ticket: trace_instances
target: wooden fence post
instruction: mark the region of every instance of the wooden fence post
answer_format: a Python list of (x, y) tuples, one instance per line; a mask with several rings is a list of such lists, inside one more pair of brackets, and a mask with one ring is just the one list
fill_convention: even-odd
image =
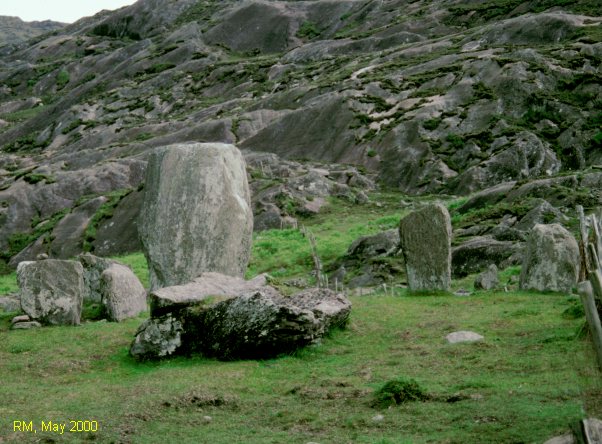
[(584, 281), (579, 283), (578, 289), (582, 304), (583, 304), (587, 320), (593, 340), (599, 366), (602, 370), (602, 327), (598, 313), (591, 283), (587, 281)]

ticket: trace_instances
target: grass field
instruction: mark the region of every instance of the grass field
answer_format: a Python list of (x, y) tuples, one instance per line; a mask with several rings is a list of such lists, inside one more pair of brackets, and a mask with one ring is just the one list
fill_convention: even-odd
[[(478, 292), (468, 298), (445, 294), (416, 296), (397, 288), (394, 293), (351, 297), (354, 309), (347, 329), (336, 331), (319, 345), (268, 361), (222, 362), (201, 357), (169, 359), (153, 363), (137, 363), (127, 353), (135, 331), (146, 315), (122, 323), (86, 322), (77, 327), (50, 327), (26, 331), (7, 331), (13, 313), (0, 313), (0, 443), (42, 442), (189, 443), (495, 443), (540, 442), (569, 430), (570, 424), (584, 417), (602, 416), (602, 384), (590, 342), (581, 334), (585, 319), (580, 315), (576, 296), (519, 292)], [(326, 214), (308, 223), (323, 247), (320, 253), (333, 258), (344, 253), (347, 245), (358, 235), (389, 228), (400, 216), (393, 203), (376, 211), (370, 206), (345, 218)], [(265, 232), (256, 236), (249, 276), (264, 271), (279, 271), (285, 277), (307, 273), (311, 266), (309, 251), (292, 230)], [(374, 406), (375, 392), (388, 381), (399, 378), (412, 378), (429, 394), (428, 399), (385, 408)], [(456, 330), (472, 330), (485, 336), (483, 342), (447, 345), (445, 335)], [(141, 253), (121, 258), (147, 283), (145, 263)], [(70, 420), (97, 421), (98, 432), (69, 432)], [(42, 430), (42, 422), (67, 423), (64, 435)], [(0, 279), (0, 293), (14, 290), (14, 274)], [(14, 421), (30, 422), (38, 433), (14, 431)], [(472, 277), (454, 283), (454, 287), (470, 288)], [(519, 272), (516, 267), (503, 272), (502, 281)]]

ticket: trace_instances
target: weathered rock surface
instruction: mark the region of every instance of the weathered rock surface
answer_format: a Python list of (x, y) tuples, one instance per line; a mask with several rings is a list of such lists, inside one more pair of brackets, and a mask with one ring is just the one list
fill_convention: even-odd
[(248, 281), (243, 279), (212, 272), (205, 272), (188, 284), (162, 288), (152, 291), (149, 296), (151, 309), (151, 316), (156, 317), (164, 313), (177, 311), (183, 308), (197, 304), (210, 297), (234, 297), (240, 294), (259, 290), (267, 285), (266, 275), (262, 274)]
[(19, 315), (12, 318), (11, 323), (11, 325), (14, 324), (21, 322), (28, 322), (32, 319), (27, 315)]
[(451, 279), (451, 225), (449, 213), (445, 207), (439, 204), (433, 204), (412, 213), (402, 219), (400, 223), (400, 242), (406, 266), (408, 285), (412, 291), (449, 290)]
[(578, 244), (572, 234), (559, 224), (546, 225), (538, 224), (533, 227), (527, 245), (525, 255), (523, 260), (519, 284), (521, 289), (544, 291), (569, 292), (577, 283), (580, 260)]
[(328, 289), (310, 289), (289, 297), (283, 296), (272, 287), (264, 286), (256, 290), (237, 295), (216, 297), (197, 296), (194, 304), (188, 294), (181, 297), (178, 291), (176, 298), (168, 299), (164, 308), (169, 307), (174, 311), (154, 316), (141, 325), (129, 353), (138, 359), (155, 359), (174, 354), (198, 353), (223, 359), (259, 359), (273, 357), (319, 341), (331, 328), (345, 325), (352, 306), (344, 296)]
[(0, 297), (0, 308), (5, 312), (16, 312), (21, 311), (20, 301), (18, 296), (14, 295), (9, 295)]
[(191, 144), (174, 145), (158, 149), (150, 155), (145, 188), (145, 195), (139, 222), (139, 231), (149, 266), (151, 289), (182, 284), (188, 282), (205, 271), (213, 271), (235, 276), (243, 276), (249, 259), (253, 222), (245, 165), (241, 154), (233, 145), (221, 144)]
[(334, 288), (339, 287), (343, 284), (350, 288), (375, 286), (385, 283), (405, 273), (400, 246), (399, 229), (391, 229), (373, 235), (360, 237), (352, 242), (345, 255), (328, 269), (330, 285)]
[(450, 333), (446, 336), (446, 340), (451, 344), (461, 343), (466, 342), (475, 342), (483, 340), (484, 338), (483, 336), (477, 333), (470, 331), (459, 331)]
[(487, 236), (478, 236), (452, 249), (452, 270), (454, 277), (462, 277), (486, 269), (490, 264), (494, 264), (499, 268), (504, 268), (510, 265), (514, 265), (514, 260), (510, 261), (508, 260), (521, 251), (521, 245), (510, 241), (499, 241)]
[(363, 236), (352, 242), (347, 251), (347, 256), (357, 258), (365, 259), (393, 254), (399, 250), (400, 246), (400, 237), (398, 229), (392, 229), (369, 236)]
[[(141, 198), (133, 193), (114, 208), (104, 208), (102, 213), (113, 217), (89, 219), (93, 208), (79, 208), (85, 199), (109, 198), (117, 191), (138, 189), (148, 154), (153, 148), (191, 141), (235, 143), (254, 152), (269, 151), (283, 158), (356, 165), (348, 168), (377, 175), (385, 184), (411, 194), (434, 193), (468, 194), (504, 180), (520, 181), (508, 195), (526, 191), (531, 180), (540, 181), (540, 196), (559, 208), (558, 202), (548, 198), (551, 183), (538, 178), (574, 170), (587, 175), (586, 167), (602, 162), (597, 121), (602, 90), (600, 79), (599, 13), (594, 0), (566, 2), (543, 11), (541, 2), (523, 2), (518, 8), (508, 3), (491, 8), (478, 4), (418, 0), (414, 2), (360, 0), (275, 2), (226, 0), (201, 4), (194, 0), (141, 0), (128, 7), (98, 15), (16, 46), (0, 45), (0, 111), (22, 110), (0, 117), (0, 248), (13, 266), (47, 250), (65, 259), (85, 240), (97, 254), (106, 255), (137, 249), (134, 218)], [(312, 174), (306, 179), (290, 181), (305, 190), (296, 190), (280, 177), (256, 177), (265, 194), (252, 202), (259, 228), (290, 226), (297, 211), (310, 214), (320, 210), (324, 184), (331, 187), (330, 195), (341, 195), (358, 201), (366, 197), (343, 175), (336, 180), (342, 188), (333, 187), (334, 175), (322, 180)], [(601, 204), (602, 192), (583, 181), (584, 193), (556, 193), (565, 207), (573, 208), (577, 198), (587, 209)], [(32, 240), (26, 237), (42, 222), (55, 229)], [(8, 243), (12, 236), (30, 240), (29, 245)], [(81, 233), (86, 221), (99, 224)], [(95, 231), (97, 239), (82, 239)], [(501, 239), (516, 234), (507, 229)]]
[(537, 224), (543, 224), (567, 222), (568, 218), (548, 202), (542, 199), (539, 203), (524, 216), (521, 219), (515, 227), (520, 230), (529, 231)]
[(89, 253), (85, 253), (78, 256), (78, 261), (82, 264), (84, 272), (84, 286), (85, 290), (84, 299), (86, 301), (101, 302), (103, 298), (103, 292), (101, 288), (101, 276), (103, 272), (113, 264), (118, 264), (118, 262), (113, 260), (96, 256)]
[(102, 297), (102, 302), (105, 307), (108, 319), (114, 321), (118, 322), (125, 319), (136, 316), (147, 309), (146, 296), (146, 291), (138, 279), (128, 267), (118, 264), (111, 264), (108, 268), (103, 271), (100, 277), (100, 290)]
[(284, 297), (275, 290), (267, 288), (221, 302), (210, 308), (196, 313), (194, 308), (189, 309), (185, 316), (185, 341), (191, 352), (200, 352), (207, 356), (213, 356), (222, 359), (257, 359), (273, 357), (283, 353), (287, 353), (316, 342), (333, 327), (344, 325), (350, 313), (351, 304), (344, 296), (327, 289), (309, 289), (290, 297)]
[(497, 266), (495, 264), (491, 264), (487, 269), (487, 270), (479, 274), (475, 279), (474, 285), (475, 289), (491, 290), (495, 288), (499, 285), (498, 270)]
[(368, 199), (365, 193), (376, 188), (373, 180), (353, 166), (311, 162), (302, 163), (280, 158), (277, 154), (245, 151), (244, 155), (247, 163), (247, 170), (251, 178), (250, 183), (254, 216), (254, 231), (297, 227), (296, 217), (312, 215), (320, 212), (326, 204), (329, 197), (341, 198), (354, 203), (365, 203)]
[(35, 328), (39, 328), (42, 326), (39, 322), (35, 321), (27, 321), (25, 322), (18, 322), (11, 325), (10, 329), (13, 330), (18, 330), (23, 329), (23, 330)]
[(44, 261), (34, 262), (22, 262), (17, 269), (17, 279), (20, 289), (21, 306), (24, 312), (32, 318), (44, 324), (57, 325), (75, 325), (80, 323), (81, 312), (84, 293), (83, 266), (78, 262), (74, 261), (56, 260), (49, 259)]
[(138, 329), (130, 349), (130, 354), (139, 360), (154, 359), (162, 358), (173, 354), (179, 349), (182, 344), (181, 338), (183, 330), (181, 321), (177, 320), (170, 314), (163, 317), (147, 319)]
[(67, 24), (48, 20), (42, 21), (25, 22), (17, 17), (5, 16), (0, 16), (0, 39), (1, 45), (10, 44), (17, 44), (25, 41), (33, 37), (44, 33), (63, 28)]

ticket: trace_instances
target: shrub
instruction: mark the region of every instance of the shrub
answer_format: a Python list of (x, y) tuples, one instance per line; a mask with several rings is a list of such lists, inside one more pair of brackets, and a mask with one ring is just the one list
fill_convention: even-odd
[(296, 34), (300, 38), (305, 38), (312, 39), (320, 35), (320, 31), (314, 23), (309, 21), (306, 21), (301, 24)]
[(153, 74), (158, 74), (169, 69), (173, 69), (176, 65), (172, 63), (160, 63), (155, 65), (154, 65), (149, 68), (148, 68), (143, 72), (146, 74), (152, 75)]
[(446, 138), (446, 140), (450, 145), (452, 148), (457, 149), (462, 149), (464, 146), (464, 140), (459, 136), (455, 134), (448, 134)]
[(397, 405), (413, 401), (423, 401), (429, 399), (429, 395), (425, 391), (414, 379), (399, 378), (386, 382), (375, 394), (375, 400), (373, 404), (376, 406), (385, 407), (392, 405)]
[(426, 129), (431, 131), (437, 129), (442, 120), (441, 118), (434, 118), (423, 122), (422, 126)]
[(62, 89), (69, 83), (70, 79), (68, 72), (64, 70), (61, 70), (57, 75), (56, 80), (56, 85), (58, 90)]

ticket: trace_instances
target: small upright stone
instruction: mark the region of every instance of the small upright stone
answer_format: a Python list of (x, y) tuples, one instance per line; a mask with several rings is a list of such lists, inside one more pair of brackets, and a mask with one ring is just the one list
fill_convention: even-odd
[(451, 281), (451, 236), (452, 232), (450, 217), (446, 208), (439, 204), (433, 204), (411, 213), (400, 221), (400, 238), (402, 251), (405, 261), (409, 288), (414, 291), (449, 290)]
[(33, 319), (44, 324), (57, 325), (75, 325), (80, 323), (81, 312), (84, 292), (83, 267), (79, 262), (64, 260), (47, 259), (42, 261), (34, 262), (21, 262), (17, 269), (17, 280), (20, 288), (21, 306), (24, 312)]
[(519, 284), (520, 288), (526, 290), (569, 292), (577, 284), (580, 260), (578, 244), (572, 234), (559, 224), (546, 225), (538, 224), (533, 227), (527, 246), (527, 250), (523, 260)]
[(479, 274), (475, 279), (474, 285), (475, 289), (491, 290), (495, 288), (499, 285), (498, 270), (497, 266), (495, 264), (491, 264), (486, 271)]
[(147, 171), (144, 200), (140, 214), (139, 231), (149, 269), (151, 290), (190, 282), (203, 272), (212, 271), (236, 277), (243, 277), (249, 260), (253, 227), (253, 218), (244, 160), (239, 150), (233, 145), (217, 143), (192, 143), (173, 145), (157, 149), (150, 155)]
[(100, 275), (100, 288), (102, 296), (102, 300), (109, 320), (118, 322), (128, 318), (136, 316), (147, 309), (146, 296), (146, 291), (138, 279), (128, 267), (118, 264), (112, 264)]

